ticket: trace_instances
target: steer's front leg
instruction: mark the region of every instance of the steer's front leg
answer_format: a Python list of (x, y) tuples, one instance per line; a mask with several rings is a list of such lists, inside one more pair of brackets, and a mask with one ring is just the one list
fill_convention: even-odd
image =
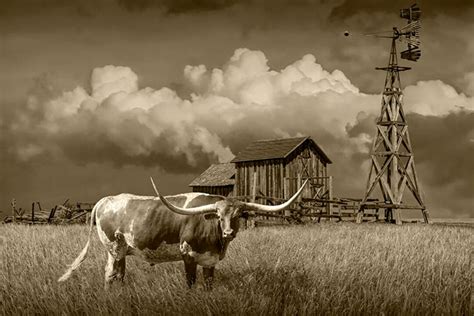
[(203, 273), (205, 285), (205, 289), (207, 290), (211, 290), (212, 288), (212, 283), (213, 283), (215, 267), (203, 267)]
[(187, 255), (183, 255), (183, 262), (184, 260), (186, 278), (188, 287), (191, 288), (195, 284), (196, 280), (197, 265), (193, 258), (191, 256)]

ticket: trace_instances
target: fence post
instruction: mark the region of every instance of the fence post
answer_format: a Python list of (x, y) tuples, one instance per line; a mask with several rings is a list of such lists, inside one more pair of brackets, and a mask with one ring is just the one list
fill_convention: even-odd
[[(254, 170), (253, 175), (252, 191), (251, 202), (254, 203), (255, 203), (256, 199), (257, 187), (257, 174)], [(251, 216), (247, 219), (247, 223), (246, 224), (247, 228), (254, 228), (255, 226), (255, 215), (254, 217), (255, 212), (251, 211), (249, 213)]]
[(32, 224), (34, 224), (34, 210), (35, 206), (34, 208), (35, 203), (33, 201), (31, 211), (31, 216)]
[(256, 201), (257, 182), (257, 176), (255, 170), (253, 174), (253, 178), (252, 193), (251, 202), (255, 203)]
[[(287, 177), (285, 177), (284, 180), (284, 198), (286, 201), (289, 197), (289, 183), (290, 179)], [(285, 216), (291, 216), (291, 211), (287, 209), (287, 210), (284, 211)]]
[(13, 223), (16, 223), (16, 200), (13, 198), (11, 202), (12, 212), (12, 217)]
[[(298, 174), (297, 177), (297, 184), (296, 193), (301, 187), (302, 183), (302, 179), (301, 174)], [(301, 202), (303, 193), (298, 197), (297, 201), (300, 202)]]
[[(333, 176), (329, 176), (328, 181), (328, 199), (331, 200), (333, 199)], [(333, 206), (331, 202), (328, 202), (328, 209), (329, 215), (332, 215), (333, 213)]]
[(53, 209), (52, 207), (50, 214), (48, 218), (48, 223), (52, 223), (50, 222), (54, 219), (55, 213), (56, 211), (58, 206), (56, 204), (56, 207), (55, 205)]

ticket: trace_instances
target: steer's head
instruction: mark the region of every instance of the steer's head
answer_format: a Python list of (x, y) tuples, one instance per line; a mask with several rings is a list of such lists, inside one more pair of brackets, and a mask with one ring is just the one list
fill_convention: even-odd
[(167, 201), (158, 191), (151, 176), (150, 178), (154, 189), (157, 195), (165, 206), (174, 212), (183, 215), (194, 215), (203, 214), (207, 219), (212, 218), (218, 218), (222, 234), (222, 238), (227, 239), (233, 239), (237, 233), (239, 218), (243, 213), (248, 211), (271, 212), (278, 212), (287, 209), (298, 197), (302, 192), (308, 180), (301, 187), (289, 200), (282, 204), (269, 206), (255, 203), (243, 202), (230, 198), (224, 197), (224, 199), (215, 203), (191, 208), (184, 208), (176, 206)]
[(206, 219), (217, 218), (219, 223), (220, 230), (222, 233), (222, 238), (228, 240), (232, 240), (236, 235), (239, 228), (239, 219), (242, 214), (244, 210), (243, 204), (236, 200), (226, 198), (220, 201), (210, 205), (212, 205), (212, 212), (206, 213), (204, 216)]

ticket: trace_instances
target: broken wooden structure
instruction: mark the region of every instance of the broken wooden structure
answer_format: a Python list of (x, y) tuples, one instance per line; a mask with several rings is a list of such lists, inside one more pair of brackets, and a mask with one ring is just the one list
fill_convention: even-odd
[(11, 203), (11, 216), (7, 216), (3, 221), (5, 223), (38, 224), (62, 224), (83, 223), (88, 221), (93, 207), (95, 203), (80, 202), (70, 203), (68, 198), (61, 204), (57, 204), (49, 210), (43, 209), (39, 201), (31, 203), (31, 211), (16, 207), (16, 201), (14, 198)]

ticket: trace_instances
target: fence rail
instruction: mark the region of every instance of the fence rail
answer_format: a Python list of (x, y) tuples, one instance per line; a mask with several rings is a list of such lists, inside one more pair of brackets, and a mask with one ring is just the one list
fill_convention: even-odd
[(15, 198), (11, 203), (11, 215), (4, 218), (2, 222), (7, 223), (38, 224), (62, 224), (83, 222), (87, 222), (90, 213), (95, 203), (83, 202), (70, 203), (68, 198), (62, 204), (58, 204), (51, 208), (51, 210), (46, 210), (42, 208), (40, 202), (33, 202), (31, 205), (31, 211), (17, 207)]
[[(322, 195), (320, 191), (316, 190), (300, 198), (290, 206), (289, 210), (271, 214), (259, 212), (249, 212), (247, 221), (246, 222), (246, 226), (255, 225), (247, 222), (255, 222), (272, 220), (293, 223), (304, 222), (308, 220), (313, 221), (317, 219), (318, 223), (321, 219), (354, 220), (361, 206), (362, 200), (351, 198), (333, 198), (331, 193), (328, 195)], [(4, 223), (43, 224), (65, 224), (83, 222), (87, 222), (90, 217), (90, 213), (95, 203), (76, 202), (72, 203), (67, 199), (61, 204), (56, 205), (48, 211), (42, 208), (40, 202), (33, 202), (31, 205), (31, 212), (27, 212), (25, 209), (17, 208), (15, 199), (13, 199), (11, 204), (12, 208), (12, 215), (6, 217), (3, 221)], [(256, 194), (256, 190), (253, 190), (251, 195), (234, 196), (233, 198), (244, 201), (261, 202), (268, 204), (280, 204), (288, 200), (289, 197), (281, 198)], [(378, 219), (379, 210), (386, 205), (375, 199), (367, 200), (363, 206), (365, 211), (364, 216), (368, 218), (374, 218)], [(304, 178), (294, 178), (302, 185)], [(329, 181), (332, 177), (319, 177)], [(290, 181), (295, 180), (292, 178), (286, 178)]]

